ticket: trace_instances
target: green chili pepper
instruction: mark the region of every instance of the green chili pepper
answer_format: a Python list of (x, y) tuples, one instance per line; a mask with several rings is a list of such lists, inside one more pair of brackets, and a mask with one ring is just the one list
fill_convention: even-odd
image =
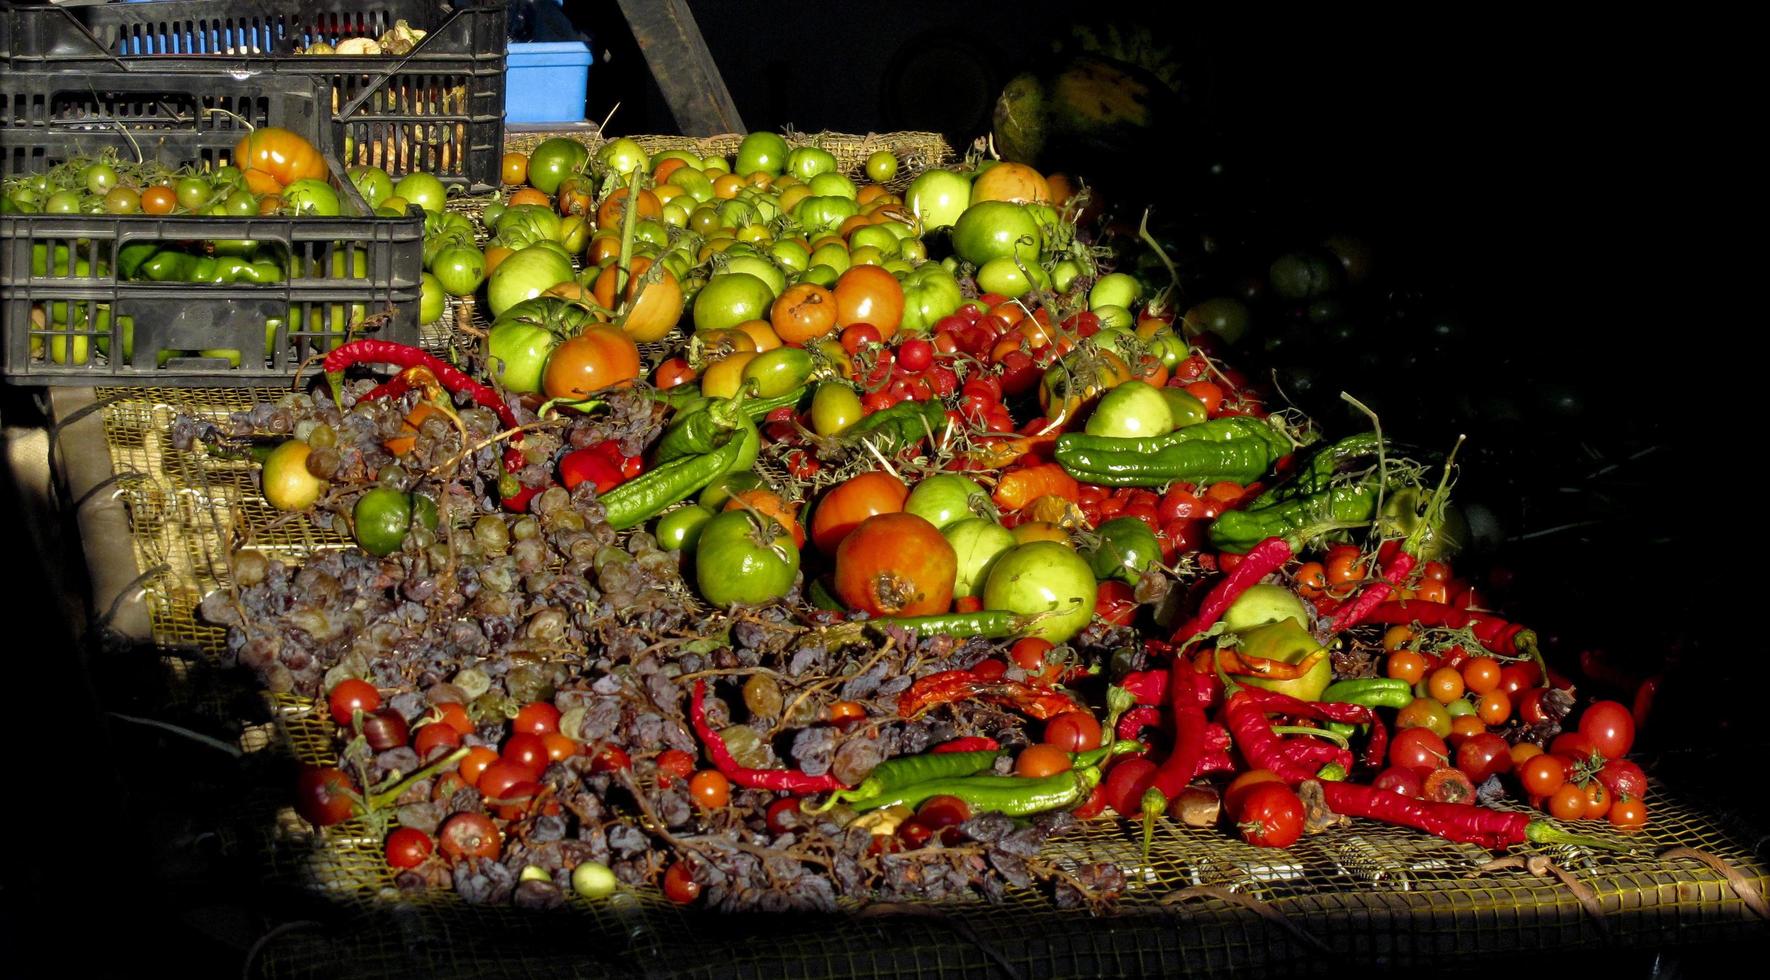
[(889, 625), (899, 626), (922, 637), (932, 637), (942, 635), (999, 639), (1018, 635), (1028, 627), (1028, 617), (1019, 614), (997, 610), (984, 610), (979, 612), (940, 614), (912, 617), (881, 617), (866, 622), (883, 627)]
[[(697, 492), (713, 480), (729, 471), (743, 456), (750, 441), (743, 430), (728, 430), (723, 443), (712, 452), (673, 459), (632, 480), (626, 482), (600, 497), (610, 527), (621, 530), (638, 525), (656, 516), (672, 505)], [(753, 437), (755, 429), (752, 425), (747, 436)]]
[(652, 397), (656, 400), (676, 410), (679, 416), (704, 409), (712, 401), (703, 395), (698, 385), (683, 384), (663, 391), (654, 391)]
[[(1252, 482), (1268, 471), (1275, 460), (1267, 443), (1256, 439), (1241, 439), (1224, 442), (1181, 443), (1155, 449), (1132, 447), (1105, 449), (1073, 444), (1066, 446), (1064, 436), (1059, 438), (1054, 457), (1070, 475), (1083, 482), (1111, 486), (1162, 486), (1179, 480), (1202, 485), (1223, 481), (1245, 484)], [(1145, 440), (1123, 440), (1142, 444)]]
[(192, 267), (189, 275), (185, 281), (189, 282), (208, 283), (220, 282), (220, 263), (216, 258), (209, 256), (199, 256)]
[(141, 275), (149, 281), (162, 282), (191, 282), (197, 268), (197, 258), (189, 254), (172, 250), (161, 250), (140, 264), (139, 269)]
[(118, 262), (119, 278), (126, 280), (135, 278), (142, 265), (158, 251), (158, 246), (151, 242), (137, 242), (122, 246), (118, 251)]
[(274, 262), (263, 260), (258, 260), (250, 263), (242, 270), (240, 281), (258, 284), (281, 283), (284, 279), (283, 269)]
[(990, 770), (1004, 751), (997, 749), (966, 752), (928, 753), (898, 757), (881, 762), (854, 788), (835, 791), (814, 813), (829, 809), (840, 803), (855, 802), (855, 809), (872, 809), (871, 801), (885, 794), (933, 780), (970, 776)]
[(1144, 748), (1140, 743), (1133, 739), (1116, 739), (1091, 750), (1070, 753), (1073, 768), (1081, 768), (1097, 766), (1109, 758), (1140, 751)]
[(882, 453), (889, 454), (907, 446), (913, 445), (932, 435), (937, 438), (947, 424), (944, 407), (937, 399), (924, 402), (907, 400), (862, 418), (842, 431), (839, 438), (844, 444), (857, 445), (864, 441), (871, 444)]
[(1368, 707), (1385, 707), (1399, 709), (1405, 707), (1415, 699), (1410, 685), (1404, 680), (1388, 678), (1370, 678), (1340, 681), (1328, 686), (1318, 700), (1322, 702), (1336, 702), (1362, 705)]
[(809, 388), (802, 386), (784, 394), (768, 398), (746, 398), (743, 402), (743, 410), (753, 420), (759, 421), (777, 408), (795, 406), (808, 394)]
[(830, 587), (822, 576), (811, 580), (807, 591), (809, 600), (815, 608), (838, 612), (845, 611), (846, 607), (833, 593)]
[(666, 463), (683, 457), (711, 452), (715, 445), (723, 444), (724, 433), (739, 432), (743, 449), (733, 460), (731, 472), (749, 469), (754, 463), (760, 447), (760, 436), (755, 424), (742, 409), (741, 401), (715, 399), (704, 409), (681, 415), (660, 440), (653, 456), (657, 463)]
[(1217, 550), (1243, 554), (1267, 538), (1287, 538), (1304, 529), (1325, 523), (1356, 524), (1371, 521), (1375, 511), (1375, 479), (1355, 485), (1339, 486), (1314, 494), (1251, 511), (1226, 510), (1209, 528), (1209, 538)]
[(1317, 450), (1304, 465), (1290, 478), (1264, 491), (1243, 509), (1247, 511), (1259, 510), (1281, 502), (1322, 492), (1330, 487), (1334, 478), (1351, 465), (1367, 460), (1374, 463), (1382, 443), (1375, 432), (1366, 432), (1353, 435)]
[(951, 795), (963, 800), (977, 813), (995, 811), (1011, 816), (1025, 816), (1048, 811), (1072, 808), (1084, 802), (1100, 778), (1099, 768), (1084, 767), (1036, 779), (1013, 776), (980, 775), (929, 780), (900, 788), (854, 804), (856, 810), (868, 810), (897, 805), (913, 807), (934, 796)]

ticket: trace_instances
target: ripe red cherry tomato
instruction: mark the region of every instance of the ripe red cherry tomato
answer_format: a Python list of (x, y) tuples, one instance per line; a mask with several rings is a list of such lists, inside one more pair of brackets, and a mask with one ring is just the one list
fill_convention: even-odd
[(1632, 745), (1635, 734), (1635, 726), (1632, 713), (1629, 708), (1616, 701), (1599, 701), (1586, 708), (1580, 719), (1578, 731), (1587, 738), (1598, 752), (1608, 759), (1617, 759), (1626, 755)]
[(663, 891), (670, 901), (684, 905), (692, 903), (699, 897), (701, 886), (693, 877), (693, 872), (686, 861), (679, 860), (666, 871), (663, 881)]
[(350, 677), (334, 686), (328, 697), (328, 706), (332, 717), (337, 724), (343, 727), (350, 727), (356, 710), (371, 713), (380, 706), (381, 700), (378, 690), (366, 681)]
[(691, 798), (704, 808), (711, 809), (721, 808), (729, 804), (731, 787), (729, 779), (723, 774), (715, 770), (704, 770), (694, 774), (689, 781), (689, 793)]
[(1044, 733), (1044, 741), (1068, 752), (1086, 752), (1098, 747), (1103, 739), (1100, 724), (1091, 713), (1083, 711), (1070, 711), (1058, 715), (1047, 722)]
[(1449, 750), (1443, 739), (1427, 728), (1419, 727), (1406, 729), (1396, 735), (1389, 745), (1389, 761), (1392, 766), (1433, 770), (1444, 765), (1449, 756)]
[(1492, 775), (1504, 774), (1512, 768), (1510, 748), (1502, 736), (1488, 732), (1483, 732), (1466, 739), (1456, 751), (1456, 767), (1466, 774), (1474, 783), (1479, 784)]
[(413, 828), (401, 827), (392, 832), (387, 838), (385, 850), (388, 863), (392, 867), (406, 869), (418, 866), (433, 852), (435, 845), (429, 836)]
[(1256, 846), (1271, 847), (1289, 847), (1301, 837), (1305, 816), (1304, 806), (1298, 795), (1283, 783), (1271, 782), (1261, 784), (1251, 789), (1242, 803), (1239, 824), (1244, 840)]
[(558, 724), (561, 714), (553, 705), (545, 702), (533, 702), (521, 707), (512, 723), (512, 731), (516, 733), (526, 733), (540, 736), (558, 731)]
[(350, 779), (343, 771), (335, 767), (310, 767), (303, 768), (297, 780), (296, 810), (301, 816), (317, 826), (330, 826), (344, 821), (352, 815), (354, 807), (352, 798), (355, 788)]
[(518, 733), (510, 737), (506, 742), (500, 757), (529, 771), (528, 779), (536, 779), (549, 763), (548, 749), (544, 740), (536, 734)]
[(462, 812), (451, 816), (442, 826), (439, 832), (440, 845), (445, 855), (454, 860), (458, 860), (464, 857), (497, 858), (501, 850), (502, 839), (501, 834), (489, 816), (475, 812)]
[(675, 780), (686, 780), (694, 770), (695, 759), (684, 751), (672, 749), (659, 754), (656, 760), (658, 780), (661, 785), (668, 785)]

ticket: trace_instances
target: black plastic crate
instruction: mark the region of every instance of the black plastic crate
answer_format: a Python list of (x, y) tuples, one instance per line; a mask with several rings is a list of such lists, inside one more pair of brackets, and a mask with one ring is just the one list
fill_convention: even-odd
[[(422, 258), (422, 216), (415, 209), (405, 217), (374, 216), (331, 158), (332, 180), (350, 217), (257, 217), (0, 214), (0, 319), (5, 333), (4, 376), (18, 383), (209, 385), (284, 382), (303, 361), (361, 333), (416, 344)], [(7, 174), (42, 172), (72, 158), (109, 151), (202, 171), (226, 163), (247, 126), (282, 125), (307, 135), (323, 123), (322, 91), (313, 80), (295, 76), (250, 80), (227, 76), (180, 75), (183, 92), (167, 92), (167, 80), (131, 73), (85, 76), (68, 73), (11, 72), (0, 85), (0, 161)], [(288, 260), (284, 282), (228, 285), (136, 281), (116, 275), (131, 244), (255, 240)]]
[[(246, 76), (289, 74), (318, 79), (328, 87), (334, 127), (327, 140), (346, 165), (374, 164), (396, 175), (422, 170), (450, 184), (480, 193), (499, 187), (505, 97), (506, 3), (480, 0), (164, 0), (150, 3), (114, 3), (68, 8), (7, 6), (0, 28), (0, 45), (13, 68), (49, 70), (122, 69), (156, 74), (224, 71)], [(428, 33), (408, 55), (349, 56), (297, 54), (311, 42), (381, 36), (401, 19)]]

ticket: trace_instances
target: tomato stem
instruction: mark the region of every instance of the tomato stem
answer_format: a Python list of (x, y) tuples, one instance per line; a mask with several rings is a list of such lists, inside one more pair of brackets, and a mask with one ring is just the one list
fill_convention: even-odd
[(414, 784), (458, 763), (470, 752), (469, 746), (461, 746), (445, 756), (423, 767), (398, 781), (391, 786), (372, 795), (365, 794), (365, 800), (368, 809), (373, 810), (382, 808), (393, 802)]
[(1577, 834), (1564, 830), (1547, 820), (1534, 820), (1527, 824), (1525, 831), (1526, 839), (1533, 843), (1578, 846), (1622, 852), (1632, 852), (1636, 849), (1631, 845), (1607, 840), (1589, 835)]

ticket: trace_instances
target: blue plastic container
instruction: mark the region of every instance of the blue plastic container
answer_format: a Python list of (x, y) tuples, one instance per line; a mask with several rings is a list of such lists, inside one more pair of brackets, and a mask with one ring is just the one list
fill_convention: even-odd
[(560, 123), (582, 121), (585, 109), (589, 66), (593, 59), (588, 46), (581, 42), (543, 42), (539, 43), (511, 43), (508, 48), (505, 117), (506, 123)]

